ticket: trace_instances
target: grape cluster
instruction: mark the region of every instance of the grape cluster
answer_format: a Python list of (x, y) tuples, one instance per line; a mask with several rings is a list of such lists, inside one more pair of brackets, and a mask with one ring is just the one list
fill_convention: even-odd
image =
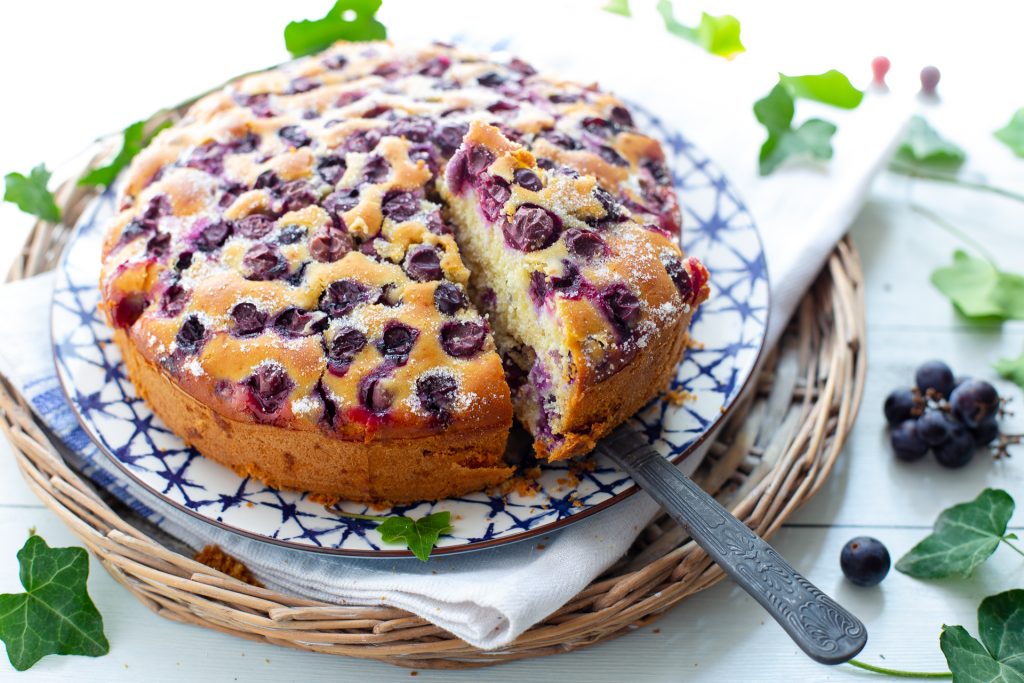
[(891, 444), (896, 455), (900, 460), (911, 461), (920, 459), (931, 450), (940, 464), (952, 468), (962, 467), (970, 461), (978, 447), (990, 444), (999, 436), (998, 416), (1000, 412), (1001, 400), (995, 388), (989, 382), (968, 378), (956, 379), (948, 365), (939, 360), (925, 362), (916, 370), (916, 386), (909, 389), (898, 389), (889, 394), (884, 405), (885, 416), (891, 428)]

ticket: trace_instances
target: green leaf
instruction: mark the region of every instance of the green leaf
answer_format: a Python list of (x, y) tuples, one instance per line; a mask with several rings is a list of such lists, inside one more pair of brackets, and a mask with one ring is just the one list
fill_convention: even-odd
[(746, 50), (740, 39), (740, 22), (732, 15), (713, 16), (702, 12), (700, 24), (695, 28), (681, 23), (675, 18), (671, 0), (659, 0), (656, 7), (664, 22), (666, 28), (670, 33), (693, 43), (718, 56), (730, 58)]
[(1024, 319), (1024, 276), (1001, 271), (988, 261), (971, 256), (962, 250), (955, 250), (952, 265), (935, 270), (930, 279), (936, 288), (951, 300), (961, 314), (970, 319)]
[(779, 83), (766, 96), (755, 103), (753, 108), (757, 120), (766, 127), (770, 134), (780, 132), (790, 128), (795, 111), (794, 99), (788, 90)]
[(940, 645), (952, 673), (954, 683), (1024, 682), (1024, 590), (1016, 589), (985, 598), (978, 609), (978, 619), (980, 642), (969, 634), (963, 626), (944, 626), (940, 639)]
[(451, 516), (449, 511), (442, 511), (414, 520), (405, 516), (387, 517), (377, 528), (384, 543), (403, 543), (411, 550), (416, 557), (425, 562), (428, 558), (440, 535), (453, 530), (450, 521)]
[(610, 0), (601, 8), (605, 11), (627, 17), (632, 17), (629, 5), (629, 0)]
[(1014, 114), (1008, 124), (994, 133), (995, 137), (1009, 147), (1017, 157), (1024, 157), (1024, 108), (1020, 108)]
[(779, 74), (781, 83), (788, 88), (794, 98), (798, 98), (816, 101), (833, 106), (848, 109), (854, 109), (860, 104), (864, 96), (863, 92), (853, 86), (845, 75), (834, 69), (821, 74), (814, 75), (790, 76)]
[(28, 177), (18, 173), (8, 173), (5, 177), (5, 186), (4, 201), (14, 203), (24, 212), (38, 217), (53, 224), (60, 221), (61, 212), (47, 186), (51, 174), (43, 163), (32, 169)]
[(831, 139), (836, 131), (835, 125), (820, 119), (811, 119), (805, 122), (797, 129), (792, 128), (795, 105), (793, 97), (789, 90), (781, 82), (775, 85), (768, 95), (754, 104), (754, 112), (757, 119), (768, 131), (768, 137), (761, 148), (759, 160), (760, 175), (766, 176), (771, 173), (788, 158), (793, 157), (802, 158), (829, 159), (832, 155)]
[(112, 161), (105, 166), (94, 169), (79, 179), (78, 184), (86, 186), (100, 186), (107, 188), (112, 184), (118, 175), (142, 149), (146, 147), (159, 132), (171, 125), (171, 121), (166, 121), (155, 129), (147, 136), (145, 132), (146, 121), (138, 121), (124, 129), (122, 147)]
[(83, 548), (50, 548), (40, 536), (31, 535), (17, 555), (20, 566), (20, 579), (26, 593), (0, 595), (0, 637), (5, 643), (9, 660), (16, 670), (25, 671), (47, 654), (98, 656), (108, 654), (109, 645), (103, 631), (102, 618), (87, 593), (88, 557)]
[(943, 137), (920, 116), (915, 115), (910, 121), (905, 134), (895, 154), (892, 170), (910, 175), (917, 170), (930, 170), (941, 169), (952, 171), (960, 167), (966, 159), (966, 152), (953, 142)]
[(1024, 352), (1022, 352), (1016, 359), (1006, 358), (999, 359), (994, 365), (995, 369), (1000, 376), (1011, 381), (1024, 389)]
[(385, 39), (387, 35), (386, 27), (376, 19), (376, 13), (381, 6), (383, 0), (338, 0), (322, 19), (297, 21), (290, 22), (285, 28), (284, 35), (286, 48), (293, 57), (299, 57), (322, 51), (337, 41), (342, 40), (357, 42), (379, 40)]
[(1006, 533), (1006, 528), (1014, 509), (1014, 502), (1011, 496), (1004, 491), (990, 488), (985, 490), (973, 501), (956, 505), (943, 511), (934, 525), (933, 533), (920, 542), (898, 561), (896, 569), (915, 578), (940, 578), (954, 576), (969, 577), (975, 568), (993, 554)]

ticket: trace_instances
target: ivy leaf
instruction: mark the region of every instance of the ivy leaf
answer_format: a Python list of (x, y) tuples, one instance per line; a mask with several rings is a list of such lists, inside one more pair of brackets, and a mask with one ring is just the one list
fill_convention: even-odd
[(938, 169), (953, 171), (960, 167), (966, 159), (966, 152), (953, 142), (943, 137), (922, 117), (915, 115), (910, 121), (906, 132), (896, 152), (891, 170), (911, 175), (917, 170)]
[(1024, 590), (1016, 589), (985, 598), (978, 608), (978, 622), (980, 642), (968, 633), (963, 626), (944, 626), (940, 638), (940, 646), (952, 673), (954, 683), (1024, 682)]
[(730, 58), (745, 51), (740, 38), (740, 21), (731, 15), (713, 16), (703, 12), (698, 27), (691, 27), (681, 23), (675, 18), (671, 0), (659, 0), (656, 7), (664, 22), (666, 28), (670, 33), (695, 44), (712, 54), (726, 58)]
[(451, 513), (447, 511), (442, 511), (414, 520), (405, 516), (388, 517), (376, 528), (385, 543), (404, 543), (414, 555), (422, 561), (427, 561), (432, 549), (436, 544), (439, 536), (452, 530), (451, 522)]
[(998, 270), (991, 262), (971, 256), (962, 250), (955, 250), (953, 258), (953, 264), (936, 270), (932, 273), (931, 280), (934, 286), (950, 300), (961, 314), (970, 319), (1024, 319), (1024, 276)]
[(1024, 108), (1021, 108), (1016, 111), (1008, 124), (994, 133), (995, 137), (1009, 147), (1017, 157), (1024, 157)]
[(942, 578), (956, 575), (966, 578), (970, 576), (974, 569), (994, 553), (1000, 542), (1006, 539), (1006, 528), (1014, 509), (1014, 502), (1011, 496), (1003, 490), (988, 488), (973, 501), (956, 505), (943, 511), (934, 525), (933, 533), (920, 542), (896, 563), (897, 570), (916, 578)]
[(794, 100), (788, 89), (780, 82), (772, 90), (768, 95), (755, 103), (754, 110), (756, 118), (768, 131), (768, 137), (761, 148), (759, 160), (759, 171), (762, 176), (769, 175), (789, 157), (807, 157), (819, 159), (829, 159), (832, 155), (831, 139), (837, 128), (831, 123), (818, 119), (810, 119), (797, 128), (791, 127), (794, 114)]
[(170, 121), (165, 122), (159, 126), (149, 135), (145, 134), (146, 121), (139, 121), (128, 126), (123, 132), (123, 140), (121, 149), (110, 163), (105, 166), (94, 169), (79, 179), (78, 185), (109, 187), (120, 173), (140, 151), (146, 147), (159, 132), (171, 125)]
[(17, 555), (20, 566), (20, 579), (26, 593), (0, 595), (0, 637), (5, 643), (9, 660), (16, 670), (25, 671), (47, 654), (101, 656), (109, 652), (109, 645), (103, 631), (102, 618), (87, 593), (88, 557), (83, 548), (50, 548), (40, 536), (31, 535)]
[(847, 77), (839, 71), (833, 69), (824, 73), (815, 75), (789, 76), (779, 73), (780, 81), (790, 92), (794, 98), (800, 98), (819, 102), (840, 108), (853, 109), (859, 106), (864, 97), (864, 93), (852, 85)]
[(632, 17), (629, 5), (629, 0), (610, 0), (601, 8), (608, 12), (626, 17)]
[(299, 57), (322, 51), (337, 41), (342, 40), (357, 42), (364, 41), (383, 40), (388, 35), (385, 26), (376, 19), (376, 12), (381, 8), (382, 0), (338, 0), (323, 18), (316, 20), (292, 21), (285, 27), (284, 36), (286, 48), (293, 57)]
[(14, 203), (24, 212), (38, 217), (53, 224), (60, 221), (61, 213), (52, 195), (47, 188), (47, 184), (51, 175), (44, 164), (40, 164), (31, 170), (28, 177), (16, 172), (8, 173), (5, 177), (5, 186), (4, 201)]
[(999, 359), (994, 365), (995, 369), (1000, 376), (1011, 381), (1024, 389), (1024, 352), (1022, 352), (1016, 359), (1006, 358)]

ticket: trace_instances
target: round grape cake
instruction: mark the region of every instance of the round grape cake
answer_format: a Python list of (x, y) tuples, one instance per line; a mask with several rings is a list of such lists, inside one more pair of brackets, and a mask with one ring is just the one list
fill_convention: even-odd
[(666, 387), (686, 348), (689, 320), (708, 292), (705, 266), (678, 248), (681, 216), (660, 145), (637, 128), (623, 103), (598, 89), (540, 75), (522, 60), (498, 61), (441, 45), (402, 51), (387, 43), (338, 44), (323, 53), (243, 78), (202, 99), (134, 159), (122, 183), (120, 211), (105, 235), (101, 281), (102, 303), (132, 382), (170, 428), (206, 456), (275, 487), (308, 491), (323, 500), (408, 502), (454, 496), (498, 484), (515, 472), (503, 456), (514, 414), (533, 436), (537, 457), (561, 459), (588, 453), (598, 440)]

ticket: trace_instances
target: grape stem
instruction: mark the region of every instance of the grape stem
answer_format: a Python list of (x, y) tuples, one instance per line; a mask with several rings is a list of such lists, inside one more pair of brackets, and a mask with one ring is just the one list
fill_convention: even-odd
[(855, 659), (851, 659), (847, 663), (858, 668), (876, 673), (883, 674), (895, 677), (906, 678), (931, 679), (945, 679), (952, 678), (952, 672), (919, 672), (898, 670), (875, 666)]
[(1023, 557), (1024, 557), (1024, 551), (1023, 551), (1008, 540), (1010, 538), (1016, 538), (1016, 535), (1010, 535), (1002, 538), (1000, 540), (1012, 549)]
[(941, 216), (920, 204), (910, 203), (909, 207), (911, 210), (929, 220), (939, 227), (956, 237), (979, 253), (988, 263), (998, 270), (999, 269), (994, 257), (980, 242), (975, 239), (968, 233), (952, 224)]
[(957, 185), (965, 188), (994, 194), (1024, 203), (1024, 195), (1001, 187), (985, 183), (963, 179), (957, 176), (925, 170), (912, 165), (893, 160), (888, 168), (895, 172), (912, 177)]

